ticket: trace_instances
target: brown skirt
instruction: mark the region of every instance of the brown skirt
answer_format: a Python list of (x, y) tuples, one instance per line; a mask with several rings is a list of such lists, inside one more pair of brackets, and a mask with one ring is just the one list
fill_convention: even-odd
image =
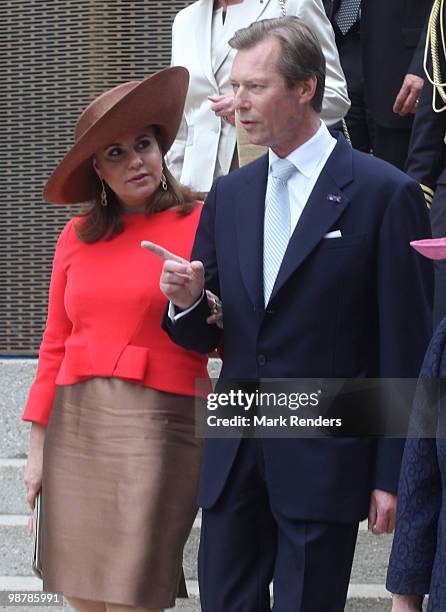
[(165, 393), (114, 378), (95, 378), (74, 385), (59, 387), (47, 431), (44, 450), (42, 513), (42, 557), (45, 590), (62, 593), (68, 596), (148, 608), (166, 608), (174, 606), (176, 597), (187, 596), (182, 569), (183, 549), (195, 518), (201, 444), (194, 434), (194, 398)]

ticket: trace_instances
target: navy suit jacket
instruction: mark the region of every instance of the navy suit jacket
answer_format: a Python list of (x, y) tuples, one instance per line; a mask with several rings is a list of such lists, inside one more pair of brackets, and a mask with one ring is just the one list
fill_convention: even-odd
[[(389, 128), (410, 129), (412, 122), (412, 115), (401, 117), (393, 111), (393, 103), (402, 85), (404, 77), (408, 72), (424, 78), (423, 65), (423, 58), (426, 35), (426, 24), (433, 0), (361, 0), (361, 37), (362, 63), (366, 103), (373, 118), (379, 125)], [(336, 31), (334, 17), (342, 0), (323, 0), (326, 11)]]
[[(317, 181), (289, 243), (268, 305), (264, 308), (262, 278), (264, 206), (268, 167), (267, 155), (215, 182), (203, 209), (191, 258), (204, 262), (207, 287), (222, 298), (224, 311), (224, 332), (206, 324), (208, 309), (204, 300), (193, 311), (173, 324), (166, 315), (163, 325), (174, 341), (189, 349), (209, 353), (223, 338), (224, 356), (221, 377), (228, 379), (348, 377), (416, 377), (431, 334), (431, 265), (408, 246), (410, 240), (429, 236), (429, 221), (420, 186), (388, 163), (355, 151), (340, 137)], [(325, 521), (355, 521), (366, 517), (371, 488), (396, 491), (402, 448), (400, 441), (350, 438), (333, 439), (263, 439), (266, 476), (271, 499), (287, 515), (298, 518)], [(217, 501), (230, 472), (240, 441), (236, 439), (207, 439), (205, 445), (198, 502), (208, 508)], [(324, 239), (325, 233), (340, 229), (342, 238)]]
[(373, 118), (379, 125), (390, 128), (409, 129), (412, 124), (412, 115), (401, 117), (393, 111), (393, 103), (402, 85), (405, 74), (410, 73), (424, 78), (422, 65), (425, 41), (425, 28), (433, 0), (362, 0), (361, 39), (365, 93), (368, 108)]

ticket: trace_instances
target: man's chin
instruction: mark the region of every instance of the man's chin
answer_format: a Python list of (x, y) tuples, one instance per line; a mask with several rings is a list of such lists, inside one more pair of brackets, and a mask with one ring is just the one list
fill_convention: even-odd
[(255, 132), (249, 131), (247, 129), (247, 135), (249, 140), (251, 144), (261, 146), (266, 146), (264, 138), (260, 137), (262, 136), (254, 133)]

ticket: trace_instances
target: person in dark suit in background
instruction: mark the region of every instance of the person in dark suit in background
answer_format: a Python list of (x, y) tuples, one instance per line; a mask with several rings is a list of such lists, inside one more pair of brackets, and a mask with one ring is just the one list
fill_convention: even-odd
[(423, 85), (423, 75), (422, 64), (424, 44), (423, 29), (433, 0), (326, 0), (325, 7), (331, 19), (334, 28), (342, 66), (347, 80), (349, 94), (352, 104), (346, 120), (353, 146), (363, 151), (369, 151), (402, 169), (405, 163), (416, 104)]
[[(446, 91), (444, 86), (446, 71), (446, 50), (442, 42), (441, 30), (446, 26), (446, 9), (440, 10), (443, 3), (439, 0), (435, 0), (428, 27), (426, 66), (426, 81), (415, 116), (406, 167), (406, 172), (421, 184), (426, 200), (427, 205), (431, 208), (430, 215), (432, 234), (434, 238), (446, 236), (446, 147), (445, 143), (446, 131)], [(435, 262), (434, 326), (436, 327), (446, 314), (446, 261), (440, 260)]]
[[(391, 165), (352, 149), (341, 135), (335, 140), (320, 119), (326, 62), (316, 37), (302, 21), (290, 17), (261, 21), (237, 32), (230, 44), (237, 50), (232, 71), (236, 111), (252, 142), (270, 147), (267, 155), (215, 181), (202, 212), (190, 263), (149, 242), (142, 245), (165, 260), (159, 285), (171, 302), (163, 324), (174, 341), (191, 350), (207, 353), (223, 342), (224, 355), (221, 379), (416, 377), (431, 333), (431, 266), (410, 250), (409, 241), (430, 232), (427, 211), (420, 186)], [(276, 612), (340, 612), (344, 610), (359, 521), (368, 516), (373, 533), (392, 532), (402, 445), (399, 440), (345, 437), (327, 439), (315, 438), (209, 438), (205, 442), (198, 503), (203, 507), (199, 570), (201, 604), (204, 612), (266, 612), (270, 610), (269, 584), (273, 579)], [(206, 324), (210, 311), (203, 298), (206, 286), (223, 300), (224, 330)]]

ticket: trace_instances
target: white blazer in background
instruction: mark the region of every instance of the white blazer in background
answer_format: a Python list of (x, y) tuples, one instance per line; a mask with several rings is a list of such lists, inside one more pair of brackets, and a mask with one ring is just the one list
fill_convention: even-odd
[[(279, 0), (246, 0), (240, 5), (228, 6), (228, 25), (217, 49), (211, 49), (213, 0), (198, 0), (178, 13), (175, 18), (172, 33), (172, 66), (186, 66), (190, 74), (190, 81), (182, 123), (176, 139), (166, 158), (169, 169), (179, 181), (195, 190), (208, 192), (215, 177), (229, 173), (236, 142), (236, 128), (215, 115), (207, 96), (231, 93), (230, 74), (235, 51), (227, 43), (237, 30), (261, 19), (282, 17)], [(321, 117), (327, 125), (333, 125), (344, 117), (350, 106), (345, 78), (341, 68), (332, 28), (326, 16), (321, 0), (286, 0), (287, 14), (297, 16), (313, 29), (319, 39), (326, 61), (326, 83)], [(237, 9), (237, 20), (229, 19), (230, 9)]]

